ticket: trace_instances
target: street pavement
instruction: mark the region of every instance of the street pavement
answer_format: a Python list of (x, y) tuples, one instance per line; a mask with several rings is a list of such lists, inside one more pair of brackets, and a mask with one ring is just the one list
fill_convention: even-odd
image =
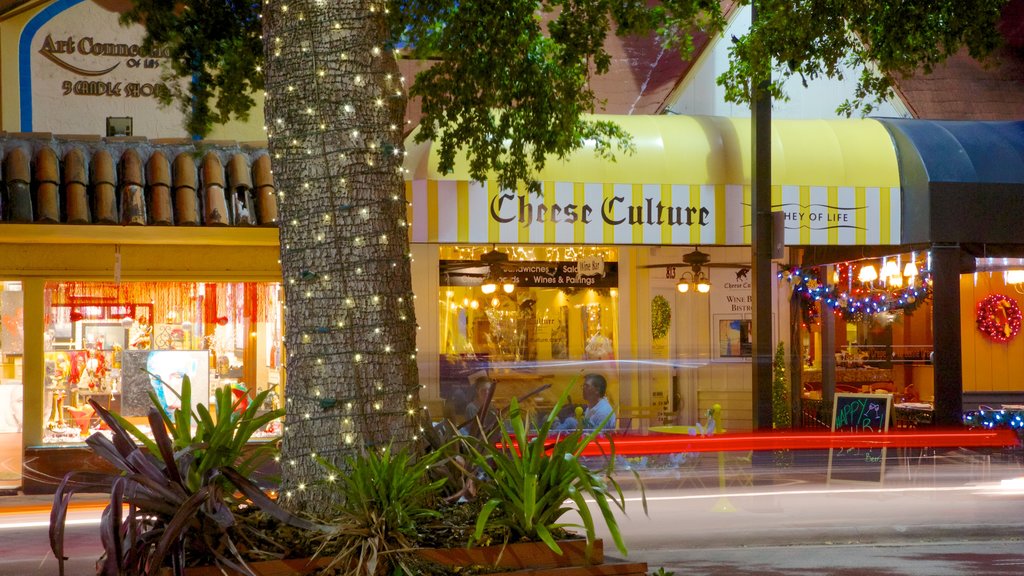
[[(1009, 457), (957, 450), (944, 452), (920, 451), (897, 452), (889, 461), (879, 482), (827, 482), (827, 456), (790, 468), (754, 465), (738, 470), (725, 454), (719, 462), (713, 454), (705, 455), (706, 462), (689, 470), (644, 470), (648, 509), (645, 515), (638, 492), (628, 492), (627, 515), (617, 517), (631, 560), (647, 561), (652, 572), (661, 567), (680, 576), (764, 575), (919, 576), (1024, 574), (1024, 472), (1019, 455)], [(602, 527), (597, 531), (614, 555), (609, 532)]]
[[(957, 451), (943, 454), (921, 453), (894, 457), (879, 482), (828, 482), (822, 460), (780, 468), (748, 456), (706, 454), (684, 462), (629, 462), (644, 480), (649, 512), (643, 513), (641, 494), (627, 472), (619, 474), (627, 500), (627, 515), (616, 515), (631, 559), (647, 561), (652, 572), (661, 567), (680, 576), (759, 575), (920, 576), (1024, 574), (1024, 468), (1018, 455), (1010, 458)], [(49, 551), (46, 528), (51, 498), (47, 496), (0, 497), (0, 576), (56, 575), (58, 566)], [(75, 499), (67, 538), (68, 576), (91, 575), (101, 551), (96, 522), (104, 502), (101, 495), (80, 495)], [(621, 557), (599, 519), (599, 535), (605, 539), (606, 554)]]
[(661, 568), (678, 576), (1016, 576), (1024, 573), (1024, 555), (1021, 541), (960, 541), (914, 543), (880, 544), (711, 548), (699, 550), (650, 551), (642, 555), (652, 569)]

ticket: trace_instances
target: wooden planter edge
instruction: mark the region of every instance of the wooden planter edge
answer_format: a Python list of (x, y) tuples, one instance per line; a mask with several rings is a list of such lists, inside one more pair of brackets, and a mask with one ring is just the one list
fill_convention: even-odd
[[(476, 565), (506, 569), (509, 576), (645, 576), (647, 571), (647, 563), (612, 561), (605, 564), (602, 540), (595, 540), (590, 563), (585, 558), (586, 540), (569, 540), (557, 542), (564, 553), (559, 555), (550, 550), (545, 543), (517, 543), (474, 548), (420, 549), (415, 552), (423, 559), (449, 566), (467, 566)], [(249, 567), (260, 576), (303, 576), (328, 565), (334, 558), (325, 558), (258, 561), (249, 563)], [(222, 576), (217, 567), (192, 567), (185, 570), (186, 576)]]
[(586, 559), (586, 540), (580, 539), (557, 541), (563, 553), (558, 555), (542, 542), (514, 543), (481, 547), (459, 548), (426, 548), (417, 550), (417, 554), (422, 558), (447, 566), (466, 566), (477, 565), (500, 568), (547, 568), (603, 564), (604, 560), (603, 540), (594, 540), (590, 560)]

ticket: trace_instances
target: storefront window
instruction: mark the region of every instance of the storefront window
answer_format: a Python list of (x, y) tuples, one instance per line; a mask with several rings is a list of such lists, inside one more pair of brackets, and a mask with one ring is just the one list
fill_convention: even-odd
[[(47, 284), (45, 291), (45, 350), (44, 441), (50, 443), (81, 442), (100, 425), (89, 403), (90, 399), (129, 418), (139, 418), (142, 426), (151, 402), (148, 392), (152, 391), (166, 410), (181, 407), (182, 382), (187, 375), (190, 380), (192, 404), (212, 404), (214, 389), (230, 385), (237, 396), (253, 396), (263, 390), (272, 389), (266, 408), (279, 406), (282, 392), (279, 371), (279, 352), (281, 339), (280, 288), (277, 283), (212, 283), (160, 282), (106, 283), (65, 282)], [(266, 435), (280, 431), (277, 426), (265, 431)]]
[[(497, 251), (487, 247), (442, 247), (440, 260), (439, 323), (441, 397), (445, 400), (445, 415), (458, 422), (470, 417), (465, 410), (474, 398), (474, 382), (485, 376), (496, 383), (493, 404), (497, 409), (506, 408), (513, 397), (522, 400), (528, 408), (542, 411), (550, 406), (581, 369), (602, 373), (608, 380), (610, 398), (617, 395), (617, 376), (613, 361), (617, 356), (618, 274), (615, 249), (567, 247), (508, 247)], [(572, 392), (574, 403), (583, 402), (578, 389)]]
[[(804, 401), (822, 400), (824, 364), (834, 365), (834, 391), (850, 393), (871, 392), (892, 394), (897, 402), (931, 401), (933, 393), (931, 306), (930, 299), (932, 282), (927, 253), (912, 253), (854, 262), (844, 262), (830, 265), (830, 278), (820, 271), (807, 271), (794, 282), (792, 273), (788, 275), (801, 299), (802, 327), (800, 344), (804, 355), (804, 366), (801, 376)], [(833, 333), (824, 338), (820, 316), (824, 306), (828, 306), (833, 316)], [(833, 342), (832, 348), (826, 349), (823, 343), (829, 339)]]
[(16, 487), (21, 484), (23, 395), (22, 374), (24, 347), (24, 331), (23, 294), (20, 282), (0, 282), (0, 487)]

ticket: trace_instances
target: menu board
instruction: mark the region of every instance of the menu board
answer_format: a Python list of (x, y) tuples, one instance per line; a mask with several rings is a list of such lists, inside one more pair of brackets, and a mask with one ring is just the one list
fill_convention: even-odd
[(209, 405), (210, 384), (209, 371), (209, 350), (124, 350), (122, 364), (122, 417), (146, 416), (152, 404), (148, 392), (152, 390), (168, 415), (175, 409), (181, 407), (182, 384), (184, 376), (189, 376), (191, 393), (191, 405), (194, 409), (198, 403)]
[[(881, 433), (887, 431), (892, 401), (892, 395), (861, 393), (835, 393), (831, 428), (833, 432)], [(828, 481), (883, 482), (887, 448), (879, 447), (836, 447), (830, 449), (828, 475)], [(842, 441), (840, 436), (837, 440)]]

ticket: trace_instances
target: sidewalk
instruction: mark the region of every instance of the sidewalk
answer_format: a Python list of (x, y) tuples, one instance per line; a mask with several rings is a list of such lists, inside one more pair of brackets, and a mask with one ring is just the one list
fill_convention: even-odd
[[(54, 495), (26, 495), (19, 492), (18, 494), (0, 496), (0, 515), (22, 515), (35, 514), (44, 512), (48, 514), (53, 506)], [(85, 493), (76, 493), (69, 504), (69, 508), (73, 510), (102, 510), (109, 500), (109, 495), (105, 494)]]

